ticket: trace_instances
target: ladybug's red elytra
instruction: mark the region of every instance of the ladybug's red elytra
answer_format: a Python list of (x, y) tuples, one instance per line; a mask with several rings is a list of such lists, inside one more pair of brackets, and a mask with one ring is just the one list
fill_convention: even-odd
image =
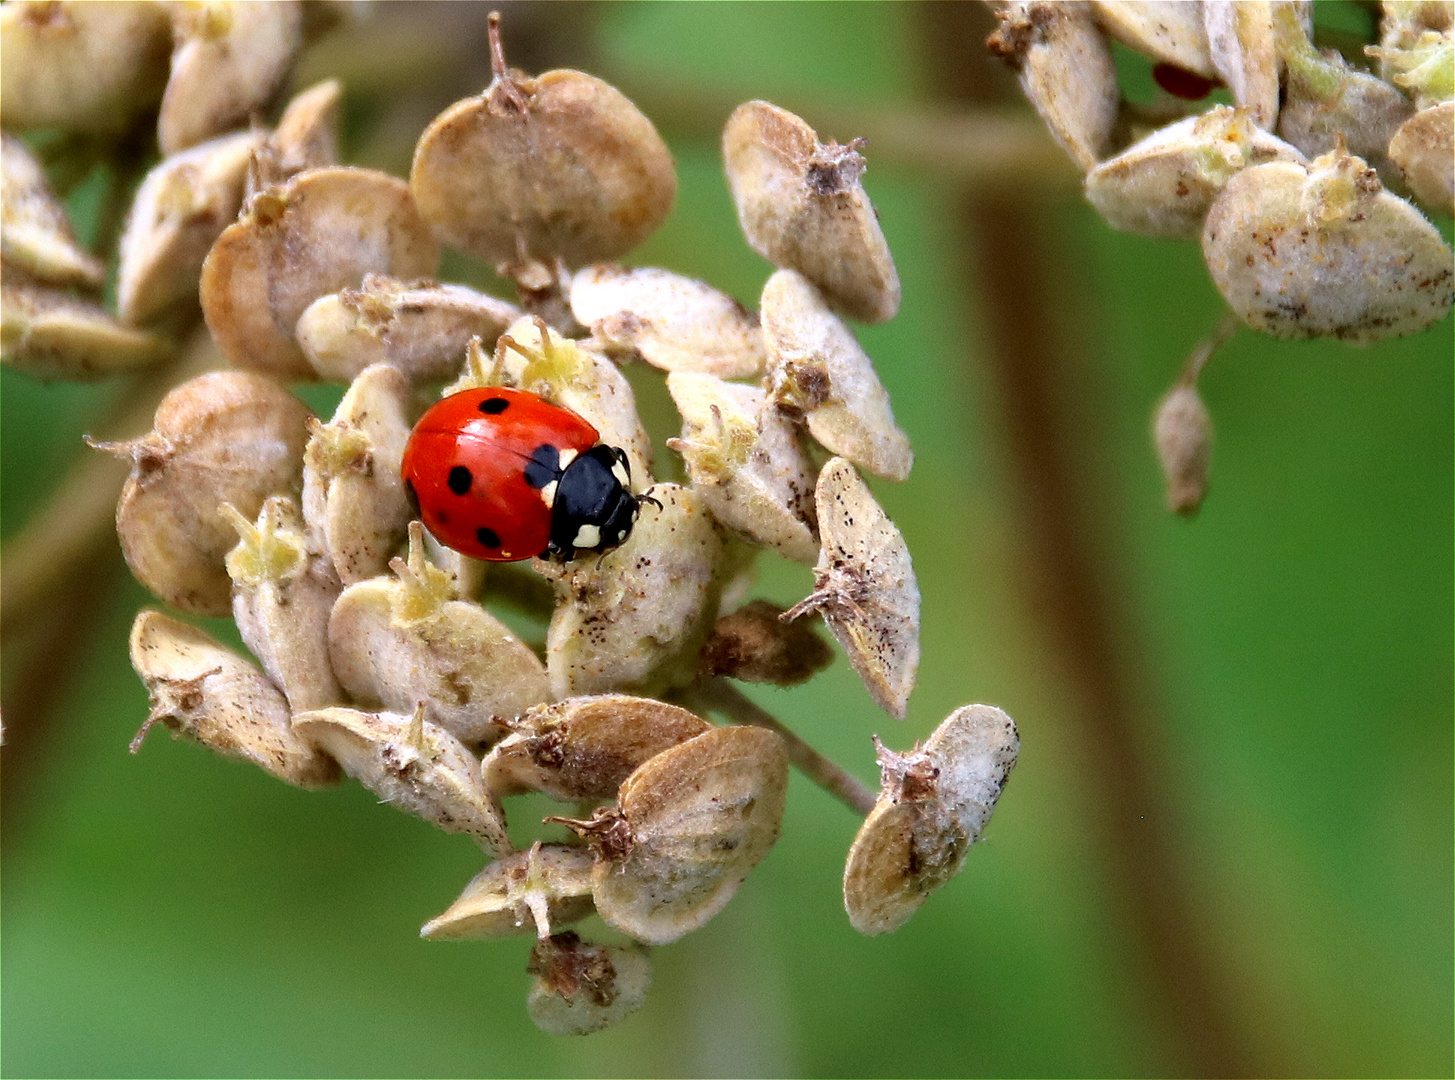
[(584, 552), (605, 552), (625, 542), (637, 517), (639, 500), (630, 493), (630, 468), (623, 450), (600, 443), (598, 431), (579, 415), (527, 391), (485, 387), (450, 395), (427, 410), (414, 428), (403, 455), (402, 475), (418, 504), (423, 524), (440, 542), (471, 557), (491, 561), (517, 561), (535, 556), (565, 562)]

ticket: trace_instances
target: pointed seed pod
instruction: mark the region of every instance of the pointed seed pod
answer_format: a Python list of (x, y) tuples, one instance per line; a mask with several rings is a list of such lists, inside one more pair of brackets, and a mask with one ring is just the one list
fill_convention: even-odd
[(650, 967), (645, 948), (592, 945), (581, 940), (575, 933), (568, 932), (538, 941), (532, 950), (526, 971), (534, 977), (526, 1003), (534, 1024), (546, 1033), (556, 1035), (585, 1035), (612, 1026), (643, 1005), (650, 982)]
[(296, 94), (287, 105), (276, 127), (256, 153), (249, 173), (246, 197), (250, 200), (258, 191), (281, 185), (303, 171), (338, 165), (339, 115), (342, 87), (337, 79), (326, 79)]
[(85, 381), (146, 369), (173, 353), (173, 344), (155, 334), (122, 325), (95, 302), (62, 289), (30, 281), (23, 272), (7, 268), (0, 289), (0, 358), (6, 366), (25, 371), (37, 378)]
[(1097, 23), (1103, 30), (1124, 44), (1148, 57), (1209, 79), (1218, 77), (1208, 49), (1207, 34), (1200, 5), (1182, 0), (1093, 0), (1092, 6)]
[(1247, 110), (1254, 124), (1266, 130), (1274, 130), (1279, 110), (1279, 79), (1281, 67), (1274, 29), (1274, 10), (1283, 0), (1206, 0), (1202, 5), (1211, 59), (1218, 74), (1231, 92), (1235, 104)]
[(52, 191), (42, 166), (21, 140), (0, 131), (0, 254), (8, 266), (17, 267), (35, 279), (54, 284), (98, 288), (104, 283), (105, 268), (97, 259), (78, 245), (65, 212)]
[(594, 859), (584, 847), (537, 843), (525, 852), (519, 852), (491, 863), (471, 880), (450, 908), (421, 927), (420, 936), (432, 940), (459, 940), (493, 938), (535, 932), (540, 939), (548, 938), (559, 927), (581, 920), (594, 910), (591, 898), (591, 875)]

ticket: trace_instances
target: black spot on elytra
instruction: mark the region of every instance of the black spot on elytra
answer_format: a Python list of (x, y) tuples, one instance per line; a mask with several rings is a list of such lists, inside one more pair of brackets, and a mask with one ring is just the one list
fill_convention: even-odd
[(561, 473), (558, 448), (550, 444), (540, 444), (533, 453), (523, 472), (526, 482), (532, 487), (538, 490), (543, 488), (550, 482), (559, 478)]
[(510, 402), (505, 397), (495, 397), (484, 400), (479, 404), (478, 409), (483, 413), (489, 415), (497, 415), (505, 411), (509, 406)]
[(476, 530), (476, 538), (478, 543), (487, 548), (498, 548), (501, 543), (499, 536), (494, 530), (483, 527)]
[(468, 468), (457, 464), (448, 471), (447, 484), (451, 492), (458, 496), (462, 496), (468, 493), (472, 484), (472, 476)]

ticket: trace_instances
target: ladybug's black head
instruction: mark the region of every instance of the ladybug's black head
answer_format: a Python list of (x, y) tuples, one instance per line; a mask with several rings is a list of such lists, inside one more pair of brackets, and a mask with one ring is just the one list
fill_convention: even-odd
[(571, 460), (561, 473), (553, 498), (550, 540), (543, 557), (557, 561), (569, 561), (582, 552), (604, 553), (622, 544), (631, 532), (638, 510), (638, 500), (630, 492), (630, 471), (625, 452), (615, 447), (598, 445)]

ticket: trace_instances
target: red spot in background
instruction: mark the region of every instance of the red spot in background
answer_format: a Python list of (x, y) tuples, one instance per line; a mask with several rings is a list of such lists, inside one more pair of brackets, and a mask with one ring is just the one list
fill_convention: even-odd
[(1194, 101), (1203, 99), (1222, 83), (1214, 79), (1208, 79), (1172, 64), (1164, 63), (1157, 63), (1152, 70), (1153, 79), (1162, 89), (1179, 98)]

